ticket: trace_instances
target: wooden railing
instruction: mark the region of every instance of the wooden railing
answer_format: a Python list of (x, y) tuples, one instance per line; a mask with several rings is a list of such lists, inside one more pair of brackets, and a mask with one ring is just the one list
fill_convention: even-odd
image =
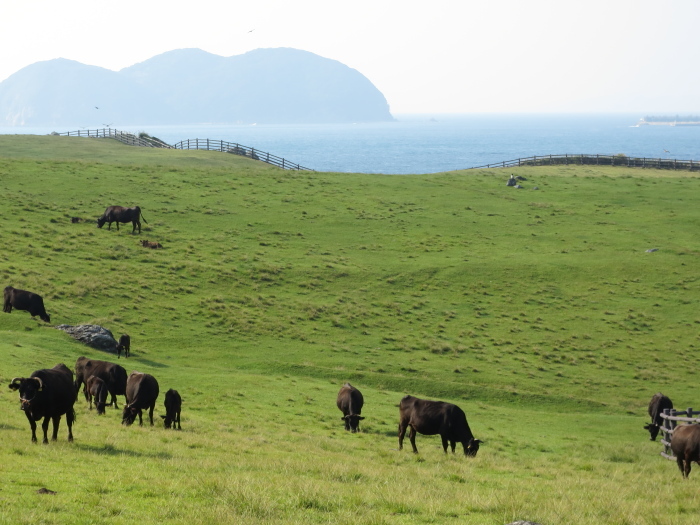
[(577, 154), (565, 154), (561, 155), (554, 155), (534, 156), (478, 166), (468, 169), (501, 168), (527, 166), (570, 165), (591, 165), (618, 166), (695, 171), (700, 169), (700, 161), (639, 157), (631, 157), (623, 155), (599, 155)]
[(235, 154), (248, 157), (254, 160), (259, 160), (285, 169), (314, 171), (310, 169), (289, 161), (281, 157), (246, 146), (221, 140), (203, 139), (189, 139), (178, 142), (171, 147), (178, 149), (200, 149), (212, 151), (218, 151)]
[(665, 449), (660, 454), (667, 459), (674, 460), (676, 459), (672, 452), (670, 447), (671, 443), (671, 439), (678, 422), (691, 423), (700, 423), (700, 417), (693, 417), (700, 414), (700, 411), (695, 411), (691, 408), (687, 408), (687, 410), (683, 411), (672, 409), (665, 409), (660, 416), (663, 420), (663, 425), (659, 428), (662, 435), (661, 442)]
[(65, 136), (100, 138), (109, 138), (117, 140), (125, 144), (134, 146), (176, 149), (192, 149), (216, 151), (244, 156), (289, 170), (296, 170), (315, 171), (311, 169), (289, 161), (284, 158), (246, 146), (221, 140), (203, 139), (187, 139), (172, 145), (166, 143), (154, 137), (137, 135), (109, 128), (73, 131), (54, 134)]

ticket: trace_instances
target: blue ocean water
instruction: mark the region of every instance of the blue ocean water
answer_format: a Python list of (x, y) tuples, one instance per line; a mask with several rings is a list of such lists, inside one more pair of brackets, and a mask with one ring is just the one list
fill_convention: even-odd
[[(136, 132), (144, 131), (171, 144), (185, 139), (202, 138), (226, 140), (265, 151), (318, 171), (396, 174), (421, 174), (456, 170), (536, 155), (563, 154), (625, 154), (629, 156), (686, 160), (700, 160), (700, 126), (635, 126), (641, 115), (620, 114), (594, 115), (484, 115), (397, 115), (396, 122), (320, 125), (214, 125), (166, 126), (113, 126), (121, 131)], [(41, 133), (69, 131), (68, 129), (0, 128), (0, 133)]]

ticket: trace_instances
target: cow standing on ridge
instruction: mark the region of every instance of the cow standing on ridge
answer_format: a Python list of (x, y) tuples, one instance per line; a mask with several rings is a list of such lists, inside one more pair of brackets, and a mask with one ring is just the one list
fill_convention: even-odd
[(345, 423), (345, 430), (355, 432), (359, 431), (359, 421), (365, 418), (360, 416), (364, 402), (363, 397), (360, 391), (349, 383), (345, 383), (341, 388), (337, 397), (337, 407), (345, 414), (341, 418)]
[(43, 369), (33, 372), (29, 378), (14, 377), (8, 387), (13, 390), (19, 390), (21, 408), (25, 413), (30, 425), (32, 433), (32, 442), (37, 442), (36, 431), (36, 421), (43, 419), (42, 426), (44, 438), (43, 443), (48, 444), (47, 433), (50, 419), (53, 421), (53, 428), (52, 441), (56, 441), (61, 416), (65, 414), (68, 428), (68, 440), (73, 442), (72, 426), (75, 419), (74, 405), (76, 397), (73, 388), (73, 373), (63, 364), (59, 364), (50, 369)]
[(120, 358), (122, 350), (123, 350), (126, 358), (130, 357), (130, 335), (126, 334), (121, 335), (116, 348), (117, 352), (118, 358)]
[(50, 317), (46, 312), (44, 307), (43, 298), (39, 295), (28, 291), (16, 289), (8, 285), (4, 290), (4, 298), (3, 311), (7, 313), (11, 313), (13, 307), (18, 310), (24, 310), (29, 312), (32, 317), (39, 316), (40, 319), (46, 322), (50, 322)]
[(111, 226), (112, 222), (116, 222), (118, 232), (119, 230), (119, 223), (127, 223), (132, 222), (133, 226), (132, 231), (134, 234), (137, 227), (140, 235), (141, 231), (141, 226), (140, 219), (142, 218), (147, 223), (141, 212), (141, 208), (137, 206), (130, 208), (119, 206), (108, 206), (101, 217), (97, 219), (98, 228), (102, 228), (105, 222), (108, 223), (108, 230), (111, 230)]
[(418, 453), (415, 443), (415, 436), (417, 432), (426, 435), (440, 434), (445, 454), (449, 443), (454, 454), (457, 441), (463, 445), (465, 455), (475, 457), (482, 441), (475, 439), (470, 429), (464, 412), (458, 406), (445, 402), (424, 400), (408, 395), (400, 401), (399, 450), (403, 448), (403, 440), (406, 430), (410, 428), (409, 437), (414, 453)]

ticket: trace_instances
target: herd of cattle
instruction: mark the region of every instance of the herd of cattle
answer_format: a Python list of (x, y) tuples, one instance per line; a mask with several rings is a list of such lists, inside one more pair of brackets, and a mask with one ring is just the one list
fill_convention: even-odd
[[(29, 378), (17, 377), (12, 379), (8, 388), (19, 391), (20, 407), (25, 413), (32, 431), (32, 441), (36, 442), (36, 421), (42, 419), (43, 442), (48, 443), (47, 435), (49, 422), (53, 421), (52, 440), (56, 440), (61, 416), (65, 415), (68, 428), (68, 440), (73, 441), (72, 427), (75, 417), (74, 405), (81, 387), (91, 410), (94, 403), (97, 414), (104, 414), (108, 395), (110, 399), (109, 405), (118, 408), (116, 395), (125, 395), (126, 401), (122, 415), (122, 425), (132, 425), (137, 417), (142, 426), (142, 410), (148, 410), (150, 422), (153, 427), (153, 413), (159, 393), (159, 384), (153, 375), (134, 371), (127, 377), (125, 368), (113, 363), (79, 357), (75, 364), (75, 381), (72, 371), (62, 363), (50, 369), (36, 370)], [(415, 442), (416, 433), (427, 435), (440, 435), (445, 454), (449, 445), (454, 454), (457, 443), (461, 443), (466, 456), (476, 456), (482, 441), (474, 438), (464, 412), (456, 405), (444, 402), (425, 400), (408, 395), (402, 398), (399, 405), (399, 450), (403, 449), (403, 440), (407, 429), (414, 454), (418, 452)], [(700, 424), (689, 424), (674, 428), (670, 446), (683, 477), (688, 478), (693, 460), (700, 465)], [(45, 322), (50, 322), (42, 297), (34, 293), (7, 286), (4, 290), (3, 311), (9, 313), (14, 309), (28, 311), (32, 317), (37, 316)], [(347, 431), (358, 432), (364, 399), (360, 391), (347, 382), (340, 388), (336, 403)], [(141, 232), (140, 220), (143, 216), (139, 207), (109, 206), (97, 221), (99, 229), (107, 222), (109, 230), (113, 224), (133, 222), (132, 233)], [(655, 440), (663, 423), (661, 416), (664, 410), (673, 408), (673, 404), (667, 396), (657, 392), (651, 399), (648, 410), (652, 422), (643, 427), (650, 432), (650, 440)], [(165, 395), (164, 427), (180, 429), (181, 395), (171, 388)], [(128, 358), (130, 351), (130, 337), (122, 334), (117, 346), (118, 358), (123, 350)], [(162, 248), (161, 244), (142, 241), (143, 247)]]
[[(9, 385), (10, 389), (19, 391), (20, 407), (24, 412), (30, 424), (33, 442), (37, 442), (36, 431), (36, 422), (42, 419), (43, 442), (48, 443), (48, 423), (53, 422), (52, 440), (56, 440), (61, 417), (65, 415), (68, 428), (68, 440), (73, 441), (72, 425), (75, 420), (74, 405), (81, 386), (91, 409), (94, 404), (98, 414), (104, 414), (106, 405), (118, 408), (116, 395), (125, 395), (126, 401), (122, 415), (122, 423), (127, 426), (132, 424), (138, 414), (140, 425), (143, 425), (142, 410), (148, 410), (151, 425), (153, 425), (153, 413), (159, 393), (158, 381), (152, 375), (134, 371), (127, 377), (125, 368), (113, 363), (81, 357), (75, 363), (75, 381), (73, 371), (63, 364), (59, 364), (50, 369), (37, 370), (28, 377), (14, 377)], [(166, 392), (164, 404), (166, 414), (162, 416), (165, 428), (174, 428), (181, 429), (180, 418), (182, 399), (176, 390), (171, 389)], [(108, 404), (107, 395), (112, 396)]]

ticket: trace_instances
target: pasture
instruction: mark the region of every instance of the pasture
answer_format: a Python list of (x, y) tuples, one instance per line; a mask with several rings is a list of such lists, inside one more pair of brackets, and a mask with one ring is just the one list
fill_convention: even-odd
[[(504, 524), (522, 518), (546, 524), (674, 524), (700, 521), (700, 466), (684, 481), (675, 464), (660, 457), (661, 444), (648, 441), (646, 405), (654, 392), (664, 391), (680, 409), (700, 404), (694, 367), (700, 338), (699, 286), (700, 198), (697, 175), (681, 172), (586, 166), (530, 167), (397, 176), (284, 171), (240, 157), (213, 152), (152, 150), (125, 146), (109, 140), (59, 137), (0, 136), (0, 187), (5, 202), (0, 217), (0, 282), (43, 295), (50, 326), (22, 311), (0, 314), (0, 465), (0, 523), (333, 523), (378, 524), (421, 523)], [(9, 380), (62, 362), (72, 368), (80, 355), (117, 362), (116, 356), (90, 349), (51, 325), (97, 324), (131, 336), (131, 357), (119, 365), (154, 375), (160, 384), (156, 427), (121, 426), (121, 411), (108, 407), (105, 417), (89, 411), (81, 392), (76, 404), (75, 443), (67, 443), (64, 420), (56, 443), (36, 446)], [(475, 459), (443, 454), (439, 436), (417, 436), (418, 455), (397, 448), (398, 401), (408, 394), (457, 403), (465, 412), (474, 435), (485, 442)], [(96, 228), (95, 220), (108, 205), (140, 206), (147, 221), (141, 235)], [(334, 398), (345, 380), (360, 388), (365, 399), (361, 434), (345, 433)], [(182, 432), (162, 429), (163, 395), (171, 387), (183, 396)], [(504, 186), (510, 173), (525, 177), (521, 191)], [(157, 251), (140, 246), (143, 239), (163, 244)], [(36, 494), (44, 486), (57, 494)]]

